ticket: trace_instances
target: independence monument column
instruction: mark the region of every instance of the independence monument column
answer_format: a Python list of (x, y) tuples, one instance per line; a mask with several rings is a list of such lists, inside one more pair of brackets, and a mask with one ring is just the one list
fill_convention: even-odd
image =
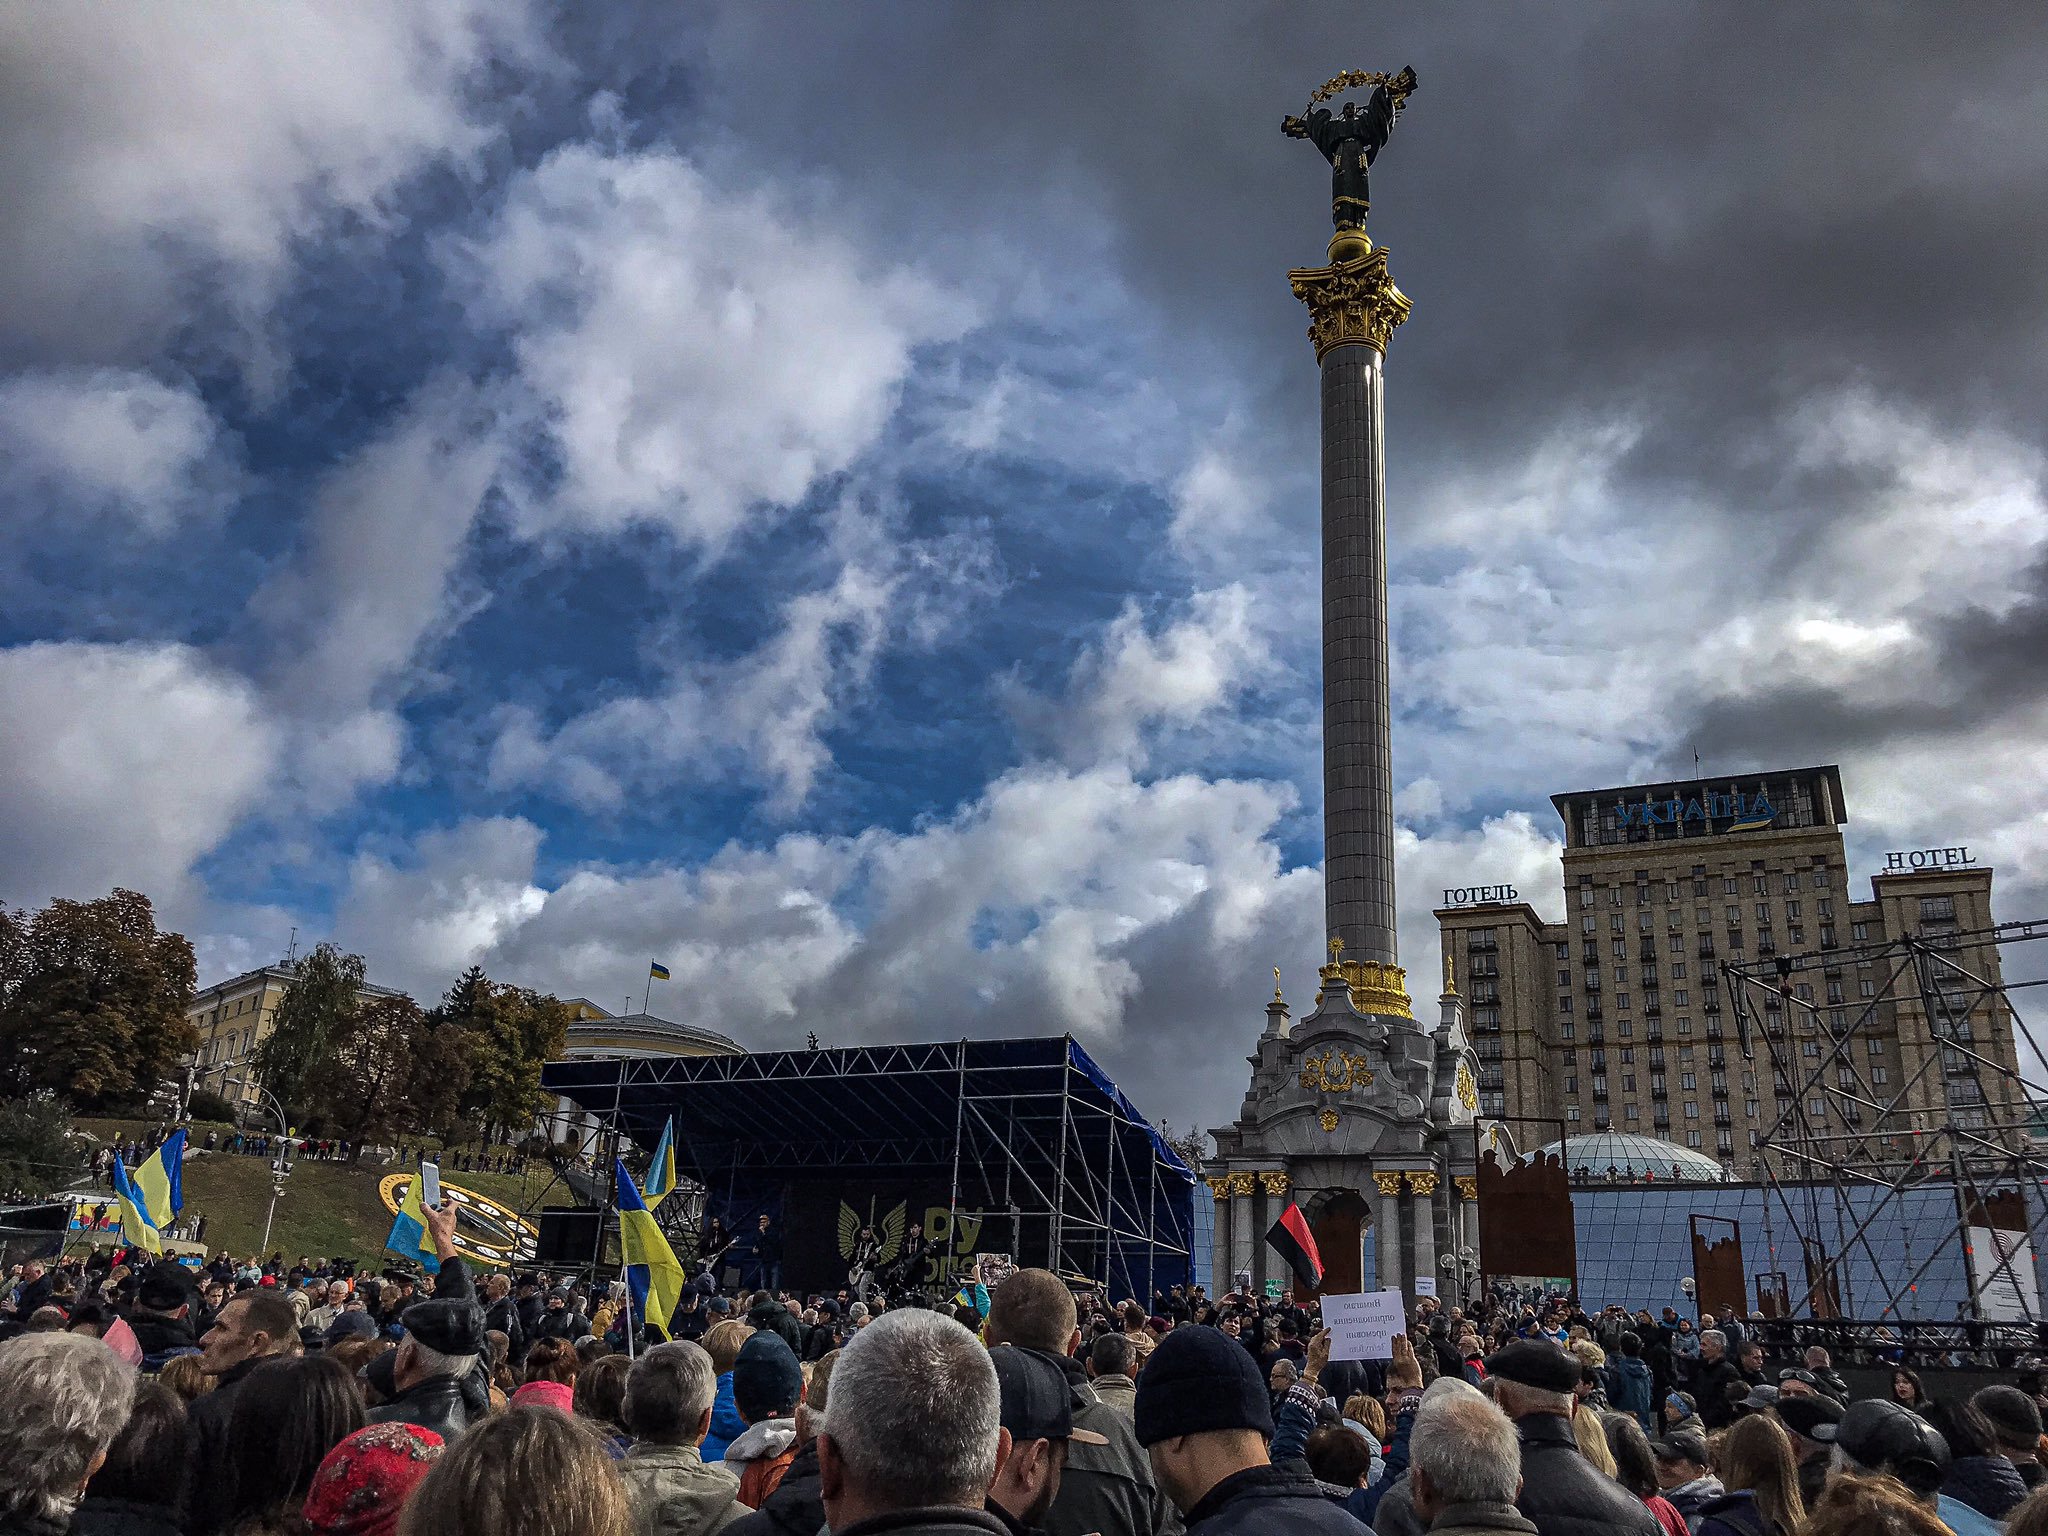
[[(1384, 368), (1387, 343), (1412, 306), (1388, 276), (1387, 254), (1366, 236), (1367, 175), (1416, 82), (1411, 68), (1396, 77), (1346, 71), (1311, 97), (1306, 117), (1285, 119), (1283, 132), (1312, 142), (1332, 165), (1334, 233), (1325, 267), (1290, 271), (1291, 289), (1311, 310), (1309, 333), (1321, 368), (1326, 933), (1344, 962), (1396, 963), (1393, 788), (1391, 774), (1384, 463)], [(1350, 101), (1336, 114), (1321, 103), (1366, 85), (1375, 87), (1363, 111)]]

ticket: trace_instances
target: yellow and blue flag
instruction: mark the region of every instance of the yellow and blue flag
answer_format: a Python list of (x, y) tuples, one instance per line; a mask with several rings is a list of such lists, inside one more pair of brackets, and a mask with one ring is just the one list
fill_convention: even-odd
[(438, 1273), (441, 1262), (433, 1247), (425, 1223), (423, 1196), (424, 1176), (422, 1172), (411, 1179), (385, 1246), (387, 1250), (417, 1261), (428, 1273)]
[(133, 1186), (142, 1195), (151, 1224), (160, 1231), (168, 1228), (183, 1208), (181, 1177), (186, 1133), (181, 1129), (172, 1133), (149, 1159), (137, 1168), (132, 1177)]
[(670, 980), (670, 973), (669, 968), (659, 962), (650, 962), (649, 979)]
[(649, 1165), (645, 1190), (646, 1204), (651, 1209), (657, 1209), (663, 1199), (673, 1192), (676, 1184), (676, 1174), (673, 1141), (673, 1116), (665, 1124)]
[(125, 1242), (153, 1254), (162, 1254), (163, 1248), (159, 1230), (151, 1218), (146, 1198), (136, 1187), (127, 1169), (116, 1157), (112, 1164), (113, 1189), (120, 1209), (122, 1235)]
[(643, 1322), (668, 1337), (668, 1325), (681, 1300), (685, 1283), (685, 1272), (630, 1177), (623, 1160), (615, 1159), (620, 1235), (628, 1288)]

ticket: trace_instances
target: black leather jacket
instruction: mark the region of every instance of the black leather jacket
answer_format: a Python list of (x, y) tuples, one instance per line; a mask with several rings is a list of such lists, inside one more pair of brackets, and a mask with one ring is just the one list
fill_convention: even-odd
[(365, 1417), (368, 1423), (397, 1422), (411, 1424), (434, 1432), (447, 1441), (453, 1441), (470, 1425), (472, 1413), (460, 1382), (449, 1376), (433, 1376), (402, 1391), (388, 1402), (370, 1410)]
[(1516, 1420), (1524, 1483), (1515, 1508), (1537, 1527), (1540, 1536), (1661, 1536), (1662, 1529), (1656, 1517), (1635, 1497), (1588, 1462), (1580, 1451), (1569, 1420), (1558, 1414), (1534, 1414)]

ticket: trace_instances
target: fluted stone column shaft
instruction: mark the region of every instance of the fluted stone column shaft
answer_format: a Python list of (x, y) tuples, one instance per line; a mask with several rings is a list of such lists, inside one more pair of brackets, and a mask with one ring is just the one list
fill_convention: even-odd
[(1375, 1222), (1375, 1252), (1378, 1290), (1403, 1288), (1403, 1253), (1405, 1242), (1400, 1218), (1401, 1194), (1382, 1191), (1377, 1194)]
[(1255, 1270), (1255, 1239), (1253, 1229), (1252, 1196), (1248, 1194), (1233, 1194), (1228, 1203), (1231, 1214), (1231, 1266), (1233, 1273), (1242, 1270)]
[(1391, 762), (1384, 466), (1384, 357), (1380, 349), (1362, 341), (1331, 346), (1321, 362), (1322, 454), (1323, 618), (1326, 920), (1329, 934), (1344, 939), (1344, 958), (1396, 963), (1393, 788)]
[(1412, 1306), (1415, 1299), (1412, 1290), (1412, 1280), (1422, 1276), (1438, 1276), (1435, 1216), (1435, 1199), (1434, 1195), (1411, 1194), (1407, 1197), (1410, 1203), (1414, 1235), (1414, 1259), (1409, 1300)]

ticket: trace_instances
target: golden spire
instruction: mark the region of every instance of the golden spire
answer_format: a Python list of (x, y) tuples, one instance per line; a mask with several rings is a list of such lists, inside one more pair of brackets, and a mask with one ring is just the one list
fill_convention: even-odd
[(1341, 955), (1345, 945), (1341, 936), (1333, 936), (1329, 941), (1327, 946), (1333, 962), (1341, 963)]
[(1444, 953), (1444, 972), (1445, 994), (1449, 996), (1458, 995), (1455, 984), (1454, 955), (1447, 947)]
[(1284, 1001), (1281, 985), (1281, 969), (1274, 965), (1273, 970), (1275, 985), (1274, 1002)]

